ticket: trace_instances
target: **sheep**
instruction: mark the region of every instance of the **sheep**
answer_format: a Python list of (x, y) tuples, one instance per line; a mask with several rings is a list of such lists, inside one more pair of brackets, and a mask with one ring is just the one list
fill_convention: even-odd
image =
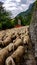
[[(12, 55), (7, 58), (5, 63), (6, 65), (10, 65), (10, 62), (12, 63), (12, 61), (14, 59), (15, 63), (19, 63), (22, 56), (24, 55), (25, 51), (24, 47), (23, 46), (19, 46), (13, 53)], [(14, 64), (11, 64), (12, 65)], [(12, 60), (11, 60), (11, 59), (12, 59)]]
[(4, 65), (4, 63), (7, 56), (8, 58), (8, 56), (10, 52), (13, 48), (13, 44), (9, 44), (8, 46), (0, 50), (0, 65)]
[(4, 62), (7, 56), (9, 56), (10, 51), (12, 51), (12, 52), (20, 45), (22, 45), (21, 40), (20, 38), (18, 42), (17, 40), (14, 44), (12, 43), (11, 43), (7, 46), (1, 50), (0, 51), (0, 65), (4, 65)]
[(25, 36), (24, 35), (23, 42), (24, 44), (28, 43), (27, 44), (30, 42), (29, 35)]

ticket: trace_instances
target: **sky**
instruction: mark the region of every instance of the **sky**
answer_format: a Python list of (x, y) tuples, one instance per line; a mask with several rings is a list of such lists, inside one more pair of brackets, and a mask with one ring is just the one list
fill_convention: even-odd
[(37, 0), (0, 0), (0, 1), (4, 3), (3, 6), (6, 10), (11, 12), (12, 15), (10, 16), (13, 17), (13, 18), (21, 12), (25, 11), (29, 8), (30, 4), (31, 4)]

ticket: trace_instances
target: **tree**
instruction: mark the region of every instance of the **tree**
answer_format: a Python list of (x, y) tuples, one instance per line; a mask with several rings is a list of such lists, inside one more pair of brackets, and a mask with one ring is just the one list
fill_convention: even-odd
[(10, 13), (11, 12), (7, 12), (6, 9), (5, 11), (2, 5), (4, 4), (0, 2), (0, 29), (4, 29), (13, 27), (13, 23), (11, 22)]

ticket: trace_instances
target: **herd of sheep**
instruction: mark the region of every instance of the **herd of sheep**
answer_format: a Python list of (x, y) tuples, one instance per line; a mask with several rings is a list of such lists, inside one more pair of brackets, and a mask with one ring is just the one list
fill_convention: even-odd
[(36, 64), (33, 52), (32, 47), (32, 46), (29, 34), (29, 26), (22, 26), (24, 27), (10, 29), (6, 30), (4, 30), (0, 31), (0, 65), (36, 65)]

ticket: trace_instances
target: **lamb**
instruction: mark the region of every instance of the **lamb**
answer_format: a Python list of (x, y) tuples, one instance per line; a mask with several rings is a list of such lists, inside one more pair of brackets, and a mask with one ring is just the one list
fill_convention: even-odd
[[(11, 61), (12, 64), (11, 65), (13, 65), (13, 63), (12, 62), (13, 58), (15, 62), (15, 63), (19, 63), (21, 57), (24, 55), (25, 49), (23, 46), (20, 46), (16, 49), (18, 50), (14, 50), (16, 51), (10, 56), (6, 59), (6, 65), (10, 65), (10, 63)], [(11, 59), (12, 59), (12, 60), (11, 60)]]
[(23, 43), (26, 44), (27, 43), (28, 44), (30, 40), (29, 37), (29, 35), (25, 36), (24, 35)]
[(4, 48), (0, 50), (0, 65), (4, 65), (4, 62), (7, 57), (8, 57), (10, 52), (12, 51), (12, 52), (20, 45), (22, 45), (21, 40), (20, 38), (18, 42), (17, 40), (14, 44), (12, 43), (11, 43), (7, 46)]
[(7, 36), (6, 39), (2, 40), (0, 40), (0, 45), (3, 46), (7, 46), (11, 41), (11, 36)]
[(11, 51), (13, 46), (13, 44), (9, 44), (8, 46), (0, 50), (0, 65), (4, 65), (4, 62), (7, 56), (8, 58), (9, 55), (9, 51)]

